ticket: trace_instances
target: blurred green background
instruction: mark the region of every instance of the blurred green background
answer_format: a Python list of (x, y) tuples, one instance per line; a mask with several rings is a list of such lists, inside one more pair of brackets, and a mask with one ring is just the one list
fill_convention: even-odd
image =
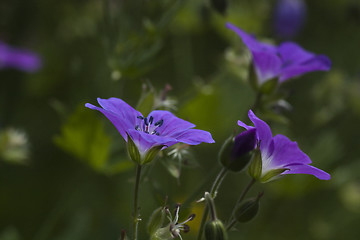
[[(214, 177), (219, 168), (216, 157), (222, 143), (237, 127), (236, 120), (247, 120), (246, 113), (254, 101), (255, 96), (246, 79), (249, 56), (239, 37), (223, 26), (227, 20), (263, 39), (279, 44), (272, 27), (274, 0), (229, 0), (225, 15), (221, 14), (205, 0), (155, 0), (149, 1), (101, 0), (0, 0), (0, 39), (14, 46), (28, 48), (38, 53), (43, 58), (43, 69), (32, 74), (10, 69), (0, 69), (0, 240), (94, 240), (119, 239), (121, 229), (130, 230), (134, 167), (127, 157), (124, 141), (109, 121), (100, 114), (83, 107), (86, 102), (96, 104), (96, 98), (119, 97), (135, 107), (142, 95), (145, 100), (140, 107), (146, 110), (158, 99), (167, 83), (171, 86), (166, 103), (160, 102), (163, 107), (169, 108), (179, 116), (212, 133), (216, 143), (199, 145), (190, 149), (193, 160), (182, 167), (180, 177), (176, 162), (156, 161), (148, 169), (141, 187), (142, 239), (148, 239), (144, 234), (147, 218), (155, 208), (161, 205), (167, 194), (170, 207), (177, 202), (185, 202), (191, 194), (196, 201), (210, 184), (196, 190), (210, 175)], [(282, 88), (294, 110), (284, 112), (281, 120), (263, 117), (270, 122), (274, 134), (281, 133), (298, 142), (302, 150), (310, 156), (314, 165), (330, 173), (333, 178), (329, 181), (320, 181), (311, 176), (301, 175), (288, 176), (278, 181), (256, 186), (248, 196), (255, 196), (261, 189), (265, 191), (259, 216), (249, 223), (236, 225), (238, 230), (231, 232), (230, 239), (315, 239), (356, 239), (360, 234), (360, 164), (359, 160), (360, 82), (359, 44), (360, 40), (360, 2), (355, 0), (307, 0), (307, 18), (304, 28), (294, 40), (307, 50), (328, 55), (333, 63), (332, 71), (312, 73), (285, 83)], [(247, 174), (229, 174), (216, 200), (219, 217), (226, 220), (234, 203), (248, 180)], [(181, 208), (184, 215), (194, 211), (198, 215), (185, 239), (194, 239), (203, 204), (192, 203)]]

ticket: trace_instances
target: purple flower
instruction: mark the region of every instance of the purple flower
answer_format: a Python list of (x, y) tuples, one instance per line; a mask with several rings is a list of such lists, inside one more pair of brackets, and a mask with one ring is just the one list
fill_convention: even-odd
[(281, 37), (287, 38), (291, 38), (297, 35), (297, 34), (302, 28), (304, 24), (306, 15), (306, 6), (303, 0), (278, 0), (274, 10), (274, 28), (277, 35)]
[(29, 72), (34, 72), (40, 69), (41, 65), (42, 65), (40, 57), (36, 54), (30, 51), (26, 50), (17, 49), (10, 46), (0, 41), (0, 69), (3, 68), (14, 68), (22, 71)]
[(180, 142), (191, 145), (196, 145), (203, 142), (210, 143), (215, 143), (210, 133), (202, 130), (194, 129), (195, 125), (187, 121), (181, 119), (177, 117), (170, 112), (161, 110), (157, 110), (153, 111), (146, 117), (126, 103), (122, 100), (117, 98), (102, 99), (98, 98), (98, 102), (102, 108), (93, 105), (88, 103), (85, 106), (91, 109), (100, 111), (102, 113), (110, 120), (120, 133), (124, 140), (128, 142), (128, 135), (130, 137), (137, 147), (142, 157), (152, 148), (162, 146), (162, 149), (173, 145)]
[(331, 175), (321, 170), (310, 165), (312, 163), (309, 157), (299, 149), (297, 143), (290, 140), (285, 136), (280, 134), (273, 137), (270, 127), (265, 122), (259, 119), (250, 109), (248, 115), (255, 127), (246, 125), (246, 124), (238, 120), (238, 125), (248, 130), (255, 128), (257, 133), (257, 141), (260, 146), (261, 160), (261, 175), (259, 178), (263, 181), (269, 181), (284, 174), (310, 174), (322, 180), (329, 180)]
[(271, 79), (278, 78), (279, 82), (281, 83), (291, 78), (297, 77), (309, 72), (318, 71), (328, 71), (331, 66), (331, 61), (324, 55), (317, 55), (301, 48), (300, 46), (293, 42), (285, 42), (277, 46), (257, 41), (255, 37), (248, 34), (234, 25), (227, 23), (226, 27), (232, 30), (239, 35), (244, 43), (251, 52), (253, 59), (253, 63), (258, 80), (259, 85)]

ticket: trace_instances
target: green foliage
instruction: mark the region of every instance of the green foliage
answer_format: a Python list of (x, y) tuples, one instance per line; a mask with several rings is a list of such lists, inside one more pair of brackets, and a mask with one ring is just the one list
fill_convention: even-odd
[(78, 158), (97, 171), (103, 171), (105, 170), (110, 151), (111, 138), (105, 133), (103, 124), (94, 112), (87, 109), (83, 105), (79, 105), (75, 111), (68, 119), (61, 129), (61, 133), (54, 138), (56, 145), (65, 151)]

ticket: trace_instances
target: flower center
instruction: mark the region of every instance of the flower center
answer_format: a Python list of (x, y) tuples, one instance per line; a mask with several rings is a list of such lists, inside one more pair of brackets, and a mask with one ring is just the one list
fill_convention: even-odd
[(157, 129), (157, 128), (162, 126), (164, 121), (162, 119), (158, 121), (153, 124), (154, 120), (154, 119), (151, 115), (149, 118), (141, 116), (137, 116), (137, 125), (135, 126), (135, 130), (144, 132), (148, 134), (155, 135), (159, 136), (159, 132), (155, 130)]

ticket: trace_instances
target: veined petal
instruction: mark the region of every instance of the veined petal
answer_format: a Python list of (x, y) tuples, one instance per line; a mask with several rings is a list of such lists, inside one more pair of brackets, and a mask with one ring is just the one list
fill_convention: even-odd
[(266, 81), (276, 77), (279, 75), (282, 66), (282, 62), (279, 56), (276, 54), (272, 52), (266, 51), (252, 51), (253, 58), (255, 70), (257, 75), (258, 79), (260, 85)]
[(256, 51), (266, 51), (276, 53), (276, 47), (270, 44), (260, 42), (252, 35), (247, 33), (241, 29), (234, 25), (230, 23), (226, 23), (226, 27), (231, 30), (235, 32), (242, 40), (243, 42), (248, 48), (251, 52)]
[(144, 154), (146, 151), (155, 146), (164, 145), (168, 147), (177, 143), (177, 139), (172, 138), (170, 137), (166, 137), (148, 134), (144, 132), (138, 131), (134, 129), (131, 129), (127, 131), (127, 132), (137, 146), (141, 154)]
[(127, 128), (133, 128), (134, 125), (135, 127), (136, 121), (138, 116), (142, 116), (142, 114), (133, 108), (128, 104), (122, 100), (118, 98), (114, 98), (104, 99), (98, 98), (97, 100), (101, 107), (116, 114), (117, 115), (123, 119), (121, 120), (125, 123), (123, 124), (129, 127)]
[(285, 166), (292, 164), (310, 164), (311, 162), (310, 158), (303, 152), (300, 150), (296, 142), (293, 142), (286, 137), (286, 136), (279, 134), (274, 137), (274, 150), (272, 155), (271, 158), (272, 159), (269, 167), (272, 168), (282, 168)]
[(306, 61), (299, 64), (290, 65), (282, 69), (279, 80), (281, 82), (283, 82), (290, 78), (297, 77), (309, 72), (318, 71), (326, 71), (330, 70), (331, 66), (331, 62), (329, 58), (324, 55), (318, 55)]
[(237, 122), (239, 126), (240, 126), (246, 129), (247, 130), (249, 130), (254, 128), (256, 127), (250, 126), (239, 120), (237, 121), (239, 122)]
[(105, 115), (113, 124), (119, 132), (124, 139), (126, 142), (127, 140), (126, 130), (130, 129), (129, 128), (129, 124), (126, 121), (125, 122), (123, 117), (111, 111), (95, 106), (89, 103), (86, 103), (85, 106), (91, 109), (99, 111)]
[(295, 63), (298, 63), (306, 61), (314, 57), (316, 55), (315, 54), (305, 50), (297, 44), (293, 42), (285, 42), (281, 44), (280, 44), (278, 48), (278, 51), (285, 65), (291, 65)]
[(157, 133), (158, 131), (161, 136), (167, 136), (171, 137), (174, 136), (180, 132), (182, 132), (191, 128), (195, 127), (195, 125), (189, 122), (179, 118), (170, 112), (161, 110), (156, 110), (151, 112), (148, 116), (148, 119), (151, 115), (154, 119), (154, 123), (158, 121), (163, 120), (163, 122), (162, 126), (157, 128)]
[(180, 143), (181, 142), (191, 145), (197, 145), (203, 142), (208, 143), (213, 143), (215, 142), (212, 137), (210, 133), (206, 131), (197, 129), (190, 129), (180, 133), (176, 136), (173, 135), (173, 137), (177, 139)]
[(309, 174), (314, 176), (321, 180), (330, 180), (331, 177), (330, 174), (329, 174), (324, 171), (310, 165), (290, 165), (286, 167), (286, 168), (290, 169), (286, 171), (281, 174)]
[(257, 137), (260, 142), (260, 149), (263, 154), (266, 153), (266, 155), (268, 155), (272, 153), (272, 149), (270, 149), (272, 144), (271, 145), (272, 137), (272, 133), (270, 128), (269, 125), (255, 115), (252, 110), (249, 110), (248, 115), (250, 119), (254, 124), (254, 125), (257, 130)]

